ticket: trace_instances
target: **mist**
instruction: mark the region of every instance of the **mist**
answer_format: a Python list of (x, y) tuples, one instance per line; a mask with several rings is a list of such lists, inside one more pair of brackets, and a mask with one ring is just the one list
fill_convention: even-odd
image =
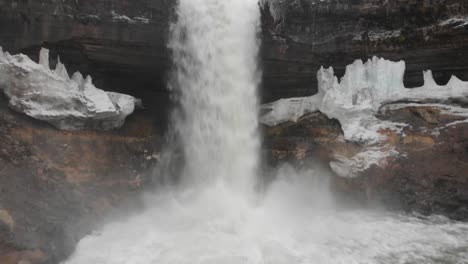
[(67, 264), (99, 263), (104, 264), (133, 263), (219, 264), (352, 263), (435, 263), (442, 261), (453, 263), (460, 259), (468, 258), (468, 225), (454, 222), (442, 217), (427, 218), (369, 209), (348, 208), (339, 202), (330, 189), (331, 174), (327, 168), (314, 163), (301, 169), (285, 164), (272, 171), (271, 181), (261, 181), (260, 136), (258, 125), (258, 91), (260, 73), (257, 60), (259, 47), (260, 15), (257, 2), (249, 0), (224, 1), (220, 0), (180, 0), (177, 11), (177, 20), (171, 27), (170, 48), (173, 54), (174, 70), (169, 86), (175, 93), (178, 106), (172, 117), (171, 140), (166, 148), (168, 152), (175, 151), (170, 147), (178, 146), (183, 157), (177, 176), (170, 173), (174, 170), (160, 172), (163, 178), (178, 178), (177, 183), (162, 185), (144, 197), (144, 210), (125, 219), (111, 223), (82, 240)]

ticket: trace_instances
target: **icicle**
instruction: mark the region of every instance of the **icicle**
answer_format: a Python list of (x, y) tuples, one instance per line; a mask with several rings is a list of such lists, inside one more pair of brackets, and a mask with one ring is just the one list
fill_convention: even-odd
[(318, 84), (321, 89), (319, 92), (324, 92), (329, 90), (333, 88), (334, 78), (335, 80), (334, 69), (331, 67), (330, 67), (326, 69), (322, 66), (319, 70), (317, 74)]
[(9, 58), (11, 56), (10, 53), (6, 52), (6, 51), (4, 52), (2, 47), (0, 45), (0, 58)]
[(92, 79), (93, 78), (89, 75), (88, 74), (84, 82), (84, 86), (89, 86), (87, 85), (92, 86), (93, 86)]
[(68, 72), (64, 64), (61, 63), (60, 56), (58, 56), (58, 61), (55, 69), (55, 73), (66, 80), (69, 81), (70, 79)]
[(425, 88), (436, 87), (438, 86), (433, 77), (433, 74), (431, 70), (426, 70), (428, 71), (423, 71), (424, 85)]
[(78, 72), (76, 72), (72, 75), (71, 80), (76, 83), (79, 89), (83, 89), (84, 81), (84, 79), (81, 73), (77, 71)]
[(41, 65), (48, 70), (50, 70), (49, 61), (49, 50), (45, 48), (41, 48), (39, 58), (39, 64)]

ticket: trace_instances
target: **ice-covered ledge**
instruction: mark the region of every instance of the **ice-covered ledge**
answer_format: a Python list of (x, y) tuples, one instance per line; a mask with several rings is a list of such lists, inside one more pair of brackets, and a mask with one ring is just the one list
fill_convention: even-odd
[(14, 55), (2, 51), (0, 46), (0, 88), (8, 98), (10, 107), (17, 111), (39, 120), (45, 121), (62, 130), (80, 130), (84, 129), (109, 130), (119, 128), (124, 124), (126, 117), (133, 113), (139, 100), (131, 96), (123, 94), (103, 91), (95, 87), (90, 76), (84, 77), (78, 72), (74, 73), (70, 79), (66, 67), (59, 60), (55, 69), (51, 70), (49, 66), (49, 51), (41, 48), (39, 64), (33, 61), (27, 56), (22, 54)]
[[(335, 155), (335, 161), (330, 163), (331, 168), (339, 175), (345, 177), (353, 177), (374, 165), (385, 166), (387, 157), (402, 154), (397, 152), (389, 145), (385, 143), (386, 136), (382, 131), (390, 130), (399, 133), (407, 124), (398, 123), (378, 119), (376, 116), (382, 106), (393, 102), (444, 103), (458, 99), (466, 100), (468, 96), (468, 82), (464, 82), (453, 76), (446, 86), (438, 86), (432, 76), (431, 70), (424, 72), (425, 83), (422, 87), (411, 89), (404, 88), (403, 80), (405, 69), (405, 61), (395, 62), (375, 57), (365, 63), (359, 60), (347, 66), (345, 75), (340, 82), (334, 74), (333, 68), (324, 69), (323, 66), (318, 72), (318, 81), (319, 93), (311, 97), (284, 99), (262, 106), (262, 115), (259, 120), (265, 125), (272, 126), (289, 121), (295, 122), (305, 114), (320, 111), (328, 117), (338, 120), (342, 127), (345, 140), (359, 143), (364, 146), (363, 151), (350, 157)], [(450, 111), (451, 114), (465, 118), (463, 122), (468, 122), (468, 108), (456, 107), (444, 107), (443, 111)]]

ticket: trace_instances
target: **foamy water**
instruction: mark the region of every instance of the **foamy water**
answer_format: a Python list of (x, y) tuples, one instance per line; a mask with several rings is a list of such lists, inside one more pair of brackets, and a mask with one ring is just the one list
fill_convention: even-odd
[(374, 211), (348, 210), (336, 205), (328, 187), (328, 176), (320, 169), (297, 172), (289, 167), (278, 171), (278, 179), (263, 192), (255, 192), (257, 170), (259, 166), (259, 138), (257, 130), (257, 85), (259, 77), (257, 66), (259, 11), (256, 0), (179, 0), (178, 21), (173, 26), (170, 46), (173, 51), (175, 68), (171, 87), (177, 95), (180, 106), (173, 119), (173, 131), (181, 141), (184, 159), (181, 182), (178, 186), (162, 187), (146, 198), (146, 210), (121, 221), (111, 223), (80, 242), (75, 253), (66, 263), (71, 264), (319, 264), (387, 263), (468, 263), (468, 224), (452, 222), (442, 217), (425, 218)]
[(442, 217), (425, 218), (366, 210), (347, 210), (336, 206), (327, 188), (326, 179), (319, 178), (321, 171), (306, 171), (299, 175), (290, 170), (280, 172), (288, 176), (276, 181), (256, 204), (248, 202), (241, 196), (222, 185), (214, 185), (202, 190), (170, 191), (147, 198), (149, 209), (122, 222), (111, 223), (102, 230), (82, 240), (75, 254), (67, 263), (72, 264), (100, 263), (105, 264), (173, 264), (314, 264), (331, 263), (335, 264), (374, 263), (390, 264), (399, 263), (468, 263), (468, 224), (452, 222)]

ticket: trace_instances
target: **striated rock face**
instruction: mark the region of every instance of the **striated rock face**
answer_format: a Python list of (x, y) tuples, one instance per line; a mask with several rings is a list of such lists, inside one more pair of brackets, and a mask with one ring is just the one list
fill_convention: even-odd
[(339, 82), (332, 68), (326, 69), (321, 68), (318, 73), (319, 94), (309, 97), (285, 99), (264, 106), (261, 121), (270, 127), (266, 129), (267, 144), (270, 148), (270, 160), (276, 163), (282, 160), (296, 163), (306, 159), (317, 159), (325, 162), (336, 175), (335, 186), (342, 193), (348, 193), (371, 202), (381, 202), (388, 206), (394, 206), (426, 213), (440, 213), (459, 219), (468, 219), (465, 197), (468, 190), (465, 183), (468, 179), (466, 172), (468, 161), (467, 143), (468, 137), (468, 83), (453, 77), (446, 86), (438, 86), (433, 79), (430, 70), (424, 73), (425, 84), (420, 88), (406, 89), (403, 84), (405, 62), (394, 62), (374, 58), (365, 64), (359, 60), (347, 66), (345, 76)]
[(71, 132), (59, 131), (45, 123), (37, 121), (12, 111), (7, 106), (6, 100), (1, 97), (0, 105), (0, 264), (32, 263), (58, 263), (73, 251), (76, 243), (95, 228), (114, 208), (123, 206), (136, 210), (139, 195), (151, 182), (152, 168), (159, 160), (160, 141), (152, 127), (151, 120), (138, 113), (130, 118), (118, 132)]
[(80, 71), (84, 76), (93, 75), (93, 84), (104, 90), (128, 94), (142, 99), (147, 113), (152, 116), (160, 128), (162, 123), (167, 123), (169, 96), (165, 89), (170, 65), (169, 54), (166, 47), (169, 25), (175, 0), (137, 0), (133, 1), (109, 0), (67, 0), (63, 1), (47, 0), (32, 1), (4, 0), (0, 2), (0, 45), (12, 53), (24, 53), (37, 62), (40, 46), (50, 49), (51, 67), (55, 67), (57, 56), (60, 56), (61, 62), (66, 65), (70, 72)]
[(48, 122), (60, 129), (67, 130), (95, 129), (102, 130), (109, 130), (119, 128), (123, 125), (127, 116), (133, 113), (138, 100), (131, 96), (113, 92), (106, 92), (95, 87), (89, 75), (84, 79), (80, 72), (75, 72), (71, 79), (65, 67), (59, 60), (54, 71), (49, 68), (49, 50), (41, 49), (39, 65), (22, 54), (12, 56), (7, 53), (3, 54), (0, 46), (0, 88), (9, 99), (9, 105), (15, 110), (26, 114), (34, 118)]
[[(337, 74), (342, 75), (346, 65), (359, 58), (364, 59), (374, 56), (395, 60), (405, 60), (408, 65), (404, 83), (409, 87), (420, 86), (423, 82), (422, 70), (433, 69), (435, 80), (444, 85), (453, 74), (464, 80), (468, 80), (467, 42), (468, 32), (464, 20), (468, 13), (464, 0), (417, 1), (413, 0), (390, 1), (382, 0), (328, 0), (324, 1), (302, 0), (262, 0), (262, 46), (263, 75), (262, 101), (267, 102), (289, 97), (311, 95), (317, 91), (316, 73), (321, 65), (328, 66), (333, 65)], [(29, 1), (5, 0), (0, 3), (0, 45), (11, 51), (20, 51), (31, 56), (37, 52), (36, 46), (44, 43), (54, 57), (59, 54), (64, 62), (74, 71), (78, 70), (85, 74), (92, 74), (98, 87), (130, 94), (150, 103), (145, 103), (153, 113), (158, 113), (169, 98), (165, 90), (168, 70), (171, 66), (166, 43), (175, 0), (150, 0), (128, 1), (112, 0), (58, 1)], [(155, 97), (164, 99), (156, 102)]]
[(344, 73), (345, 66), (357, 59), (366, 59), (373, 56), (377, 56), (396, 61), (403, 60), (408, 64), (404, 80), (406, 87), (417, 87), (423, 84), (422, 71), (432, 68), (436, 82), (444, 86), (453, 74), (463, 80), (468, 81), (468, 28), (466, 22), (468, 7), (465, 0), (445, 0), (427, 1), (405, 0), (396, 1), (376, 0), (326, 0), (322, 1), (308, 0), (264, 0), (263, 23), (263, 44), (262, 55), (264, 63), (264, 101), (271, 101), (283, 98), (315, 94), (317, 90), (316, 73), (320, 66), (333, 66), (339, 77)]

